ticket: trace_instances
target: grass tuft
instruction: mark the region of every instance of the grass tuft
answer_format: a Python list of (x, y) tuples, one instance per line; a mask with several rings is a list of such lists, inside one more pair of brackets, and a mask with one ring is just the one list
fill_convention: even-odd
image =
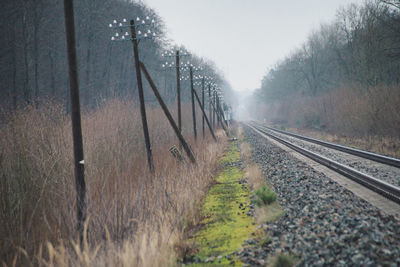
[(254, 201), (257, 206), (260, 207), (263, 205), (267, 205), (271, 204), (276, 201), (277, 197), (276, 193), (270, 189), (267, 185), (262, 185), (262, 187), (254, 191), (254, 196), (255, 194), (256, 198)]
[(271, 241), (271, 239), (269, 235), (267, 234), (264, 236), (265, 237), (261, 239), (259, 243), (260, 246), (264, 246), (270, 243)]
[(293, 255), (287, 253), (276, 255), (273, 261), (273, 267), (290, 267), (294, 266), (296, 262), (296, 258)]

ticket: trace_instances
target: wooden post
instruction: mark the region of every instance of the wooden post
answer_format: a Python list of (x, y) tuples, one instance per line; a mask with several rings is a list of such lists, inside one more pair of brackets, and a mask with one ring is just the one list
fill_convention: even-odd
[[(220, 113), (219, 111), (220, 115), (221, 125), (224, 127), (225, 126), (227, 130), (228, 128), (228, 124), (225, 122), (222, 108), (221, 109), (221, 104), (219, 107)], [(229, 132), (228, 130), (226, 131), (227, 135), (228, 136), (229, 136)]]
[(223, 108), (223, 104), (222, 106), (220, 102), (220, 107), (219, 105), (222, 120), (223, 124), (224, 122), (227, 127), (228, 127), (228, 123), (225, 117), (225, 112)]
[(148, 166), (151, 172), (154, 172), (154, 168), (152, 154), (150, 141), (147, 122), (144, 98), (143, 88), (140, 68), (139, 63), (138, 43), (136, 37), (136, 31), (135, 27), (134, 20), (131, 20), (130, 23), (131, 36), (133, 45), (134, 59), (138, 89), (139, 94), (140, 106), (141, 116), (144, 136), (147, 155)]
[(224, 118), (224, 114), (223, 110), (219, 101), (218, 100), (218, 104), (219, 104), (217, 108), (217, 110), (219, 110), (221, 125), (224, 125), (224, 123), (227, 128), (228, 126), (228, 125), (225, 120)]
[[(204, 78), (203, 76), (202, 81), (202, 100), (201, 104), (203, 108), (204, 106), (204, 96), (205, 92), (203, 91), (205, 91)], [(202, 122), (202, 129), (203, 139), (205, 136), (205, 128), (204, 124), (205, 120), (205, 115), (203, 111)]]
[(195, 140), (197, 140), (196, 120), (195, 107), (194, 99), (194, 95), (193, 90), (194, 92), (193, 79), (193, 71), (191, 66), (190, 68), (190, 78), (191, 96), (192, 109), (193, 123), (193, 128)]
[(218, 105), (218, 109), (220, 113), (221, 117), (221, 122), (224, 122), (226, 124), (225, 118), (224, 116), (224, 112), (222, 106), (221, 101), (219, 98)]
[(216, 90), (214, 87), (213, 98), (213, 107), (214, 105), (213, 114), (213, 122), (215, 126), (216, 124), (216, 119), (215, 121), (216, 111), (215, 107), (216, 105)]
[[(226, 127), (225, 127), (224, 123), (221, 123), (221, 125), (223, 129), (227, 135), (228, 137), (229, 135), (229, 134)], [(220, 116), (220, 115), (217, 111), (216, 105), (215, 107), (214, 104), (212, 106), (214, 111), (216, 114), (216, 116)]]
[[(216, 104), (217, 109), (216, 111), (218, 115), (219, 113), (219, 97), (217, 93), (216, 95)], [(221, 120), (220, 121), (220, 116), (217, 116), (218, 126), (220, 126)]]
[(167, 106), (162, 99), (152, 79), (145, 66), (142, 62), (140, 62), (140, 66), (154, 93), (168, 120), (185, 151), (192, 163), (196, 163), (196, 161), (191, 151), (189, 146), (180, 132), (167, 107)]
[(205, 112), (204, 107), (200, 101), (199, 97), (198, 96), (196, 91), (194, 90), (193, 89), (194, 96), (195, 94), (196, 100), (197, 100), (203, 114), (203, 119), (204, 117), (206, 121), (209, 128), (211, 134), (214, 140), (217, 141), (217, 140), (214, 133), (210, 123), (207, 117)]
[(73, 140), (74, 161), (75, 171), (76, 195), (77, 217), (77, 228), (79, 235), (81, 245), (83, 244), (84, 228), (84, 223), (86, 219), (87, 210), (86, 203), (86, 186), (84, 174), (84, 160), (81, 121), (79, 91), (78, 74), (76, 48), (75, 33), (73, 0), (64, 0), (64, 10), (66, 35), (67, 49), (69, 68), (70, 92), (71, 115)]
[(180, 75), (180, 65), (179, 50), (177, 50), (176, 53), (176, 65), (177, 83), (177, 95), (178, 113), (178, 128), (180, 132), (182, 132), (181, 113), (181, 100)]
[[(215, 117), (214, 110), (213, 108), (211, 109), (212, 111), (212, 124), (215, 129)], [(214, 105), (214, 94), (215, 96), (214, 91), (215, 89), (213, 88), (211, 99), (210, 102), (212, 107)]]
[(212, 102), (211, 98), (212, 100), (211, 95), (211, 86), (212, 85), (208, 84), (208, 92), (209, 108), (209, 117), (211, 121), (211, 124), (213, 124), (212, 119), (212, 115), (211, 100)]

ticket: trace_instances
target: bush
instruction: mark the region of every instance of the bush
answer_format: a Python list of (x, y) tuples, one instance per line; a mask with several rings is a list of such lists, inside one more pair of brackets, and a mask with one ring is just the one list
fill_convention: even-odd
[(256, 202), (257, 206), (268, 205), (276, 201), (277, 197), (276, 193), (269, 188), (268, 186), (264, 185), (262, 187), (254, 191), (256, 197), (255, 204)]

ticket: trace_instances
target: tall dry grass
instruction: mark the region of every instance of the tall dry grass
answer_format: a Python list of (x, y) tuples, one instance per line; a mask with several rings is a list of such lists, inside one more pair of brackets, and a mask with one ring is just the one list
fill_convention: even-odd
[(196, 222), (198, 203), (212, 180), (212, 175), (218, 158), (223, 149), (224, 141), (214, 143), (208, 135), (202, 140), (200, 129), (197, 143), (192, 140), (190, 107), (183, 107), (184, 134), (191, 145), (197, 159), (197, 166), (178, 162), (167, 150), (173, 145), (177, 145), (177, 140), (160, 108), (147, 108), (150, 133), (156, 171), (154, 175), (148, 174), (139, 110), (132, 101), (110, 100), (97, 110), (82, 115), (88, 206), (87, 237), (84, 248), (80, 249), (74, 242), (77, 238), (75, 208), (75, 192), (72, 159), (72, 141), (70, 120), (63, 107), (55, 103), (48, 103), (37, 109), (28, 107), (15, 113), (0, 129), (0, 210), (0, 261), (6, 265), (87, 266), (165, 266), (173, 263), (178, 255), (173, 250), (173, 245), (181, 240), (185, 227)]

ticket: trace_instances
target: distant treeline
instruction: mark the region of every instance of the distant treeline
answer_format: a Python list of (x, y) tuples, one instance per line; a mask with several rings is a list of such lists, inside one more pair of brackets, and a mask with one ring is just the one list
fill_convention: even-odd
[(366, 134), (378, 134), (397, 135), (400, 131), (400, 85), (400, 4), (398, 0), (391, 1), (368, 1), (361, 5), (352, 4), (337, 11), (336, 19), (329, 24), (320, 26), (318, 30), (313, 31), (303, 45), (268, 71), (262, 81), (262, 85), (254, 94), (252, 101), (254, 114), (274, 122), (300, 127), (324, 128), (330, 131), (361, 135)]
[[(68, 108), (69, 90), (63, 4), (63, 0), (3, 0), (0, 12), (0, 30), (2, 34), (0, 41), (0, 103), (3, 110), (12, 110), (27, 104), (40, 105), (42, 99), (50, 99), (62, 101)], [(161, 54), (167, 47), (171, 48), (170, 42), (165, 38), (165, 29), (162, 21), (156, 13), (141, 2), (122, 0), (88, 0), (84, 1), (74, 1), (75, 7), (75, 18), (81, 103), (87, 108), (95, 107), (106, 98), (131, 96), (137, 99), (137, 91), (133, 60), (132, 46), (130, 42), (111, 42), (112, 31), (107, 26), (114, 20), (142, 18), (149, 16), (157, 22), (154, 28), (158, 38), (144, 41), (140, 44), (140, 56), (147, 66), (166, 101), (173, 101), (176, 96), (176, 78), (174, 69), (164, 69), (160, 66), (167, 60), (175, 60), (162, 58)], [(190, 58), (184, 58), (194, 63), (205, 63), (207, 72), (223, 82), (212, 62), (206, 62), (202, 59), (194, 55)], [(145, 82), (146, 100), (150, 103), (154, 100)], [(189, 90), (183, 85), (183, 101), (190, 97)]]

